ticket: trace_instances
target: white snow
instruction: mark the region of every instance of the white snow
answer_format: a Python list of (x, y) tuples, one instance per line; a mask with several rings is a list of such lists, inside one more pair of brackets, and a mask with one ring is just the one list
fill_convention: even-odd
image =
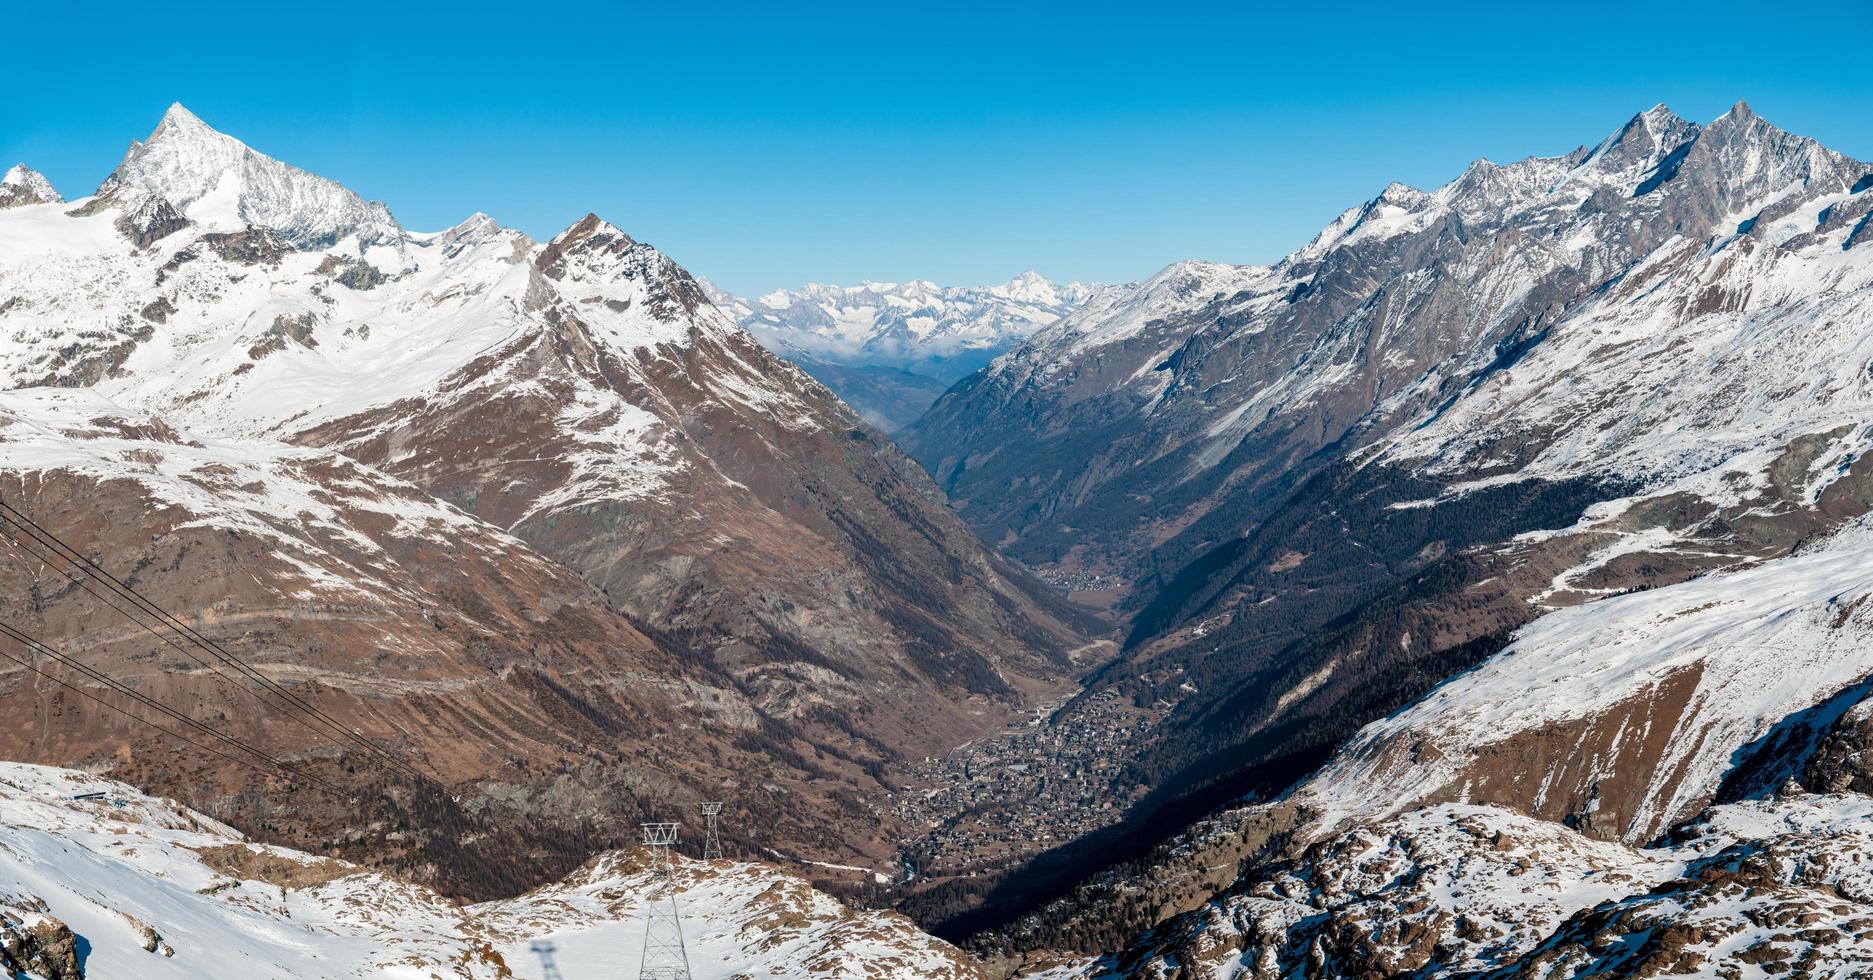
[[(599, 499), (642, 499), (663, 494), (685, 467), (682, 409), (659, 398), (656, 375), (683, 376), (703, 393), (791, 426), (819, 424), (810, 406), (739, 354), (736, 324), (708, 303), (688, 308), (683, 272), (666, 257), (604, 222), (578, 224), (582, 237), (547, 276), (536, 265), (544, 248), (479, 214), (443, 233), (411, 234), (339, 185), (270, 159), (207, 127), (178, 105), (104, 186), (101, 213), (77, 217), (69, 207), (42, 205), (0, 210), (0, 379), (13, 388), (81, 381), (126, 410), (152, 413), (206, 437), (290, 441), (337, 419), (369, 419), (357, 437), (396, 433), (410, 412), (489, 396), (546, 398), (576, 451), (564, 482), (541, 488), (529, 515)], [(118, 233), (115, 219), (136, 195), (161, 195), (196, 222), (140, 250)], [(301, 247), (260, 263), (222, 257), (209, 234), (239, 231), (258, 223)], [(706, 342), (723, 370), (690, 372), (683, 350)], [(542, 371), (558, 380), (541, 388)]]
[[(463, 906), (387, 875), (281, 848), (255, 845), (210, 818), (95, 775), (16, 763), (0, 763), (0, 907), (22, 911), (37, 900), (85, 941), (87, 975), (105, 980), (277, 980), (348, 977), (441, 980), (495, 980), (503, 964), (518, 978), (544, 980), (546, 963), (530, 948), (550, 944), (560, 975), (577, 977), (635, 971), (642, 944), (644, 906), (653, 882), (633, 853), (604, 855), (565, 881), (510, 900)], [(690, 962), (698, 980), (723, 980), (740, 975), (854, 978), (972, 977), (952, 950), (893, 913), (853, 911), (772, 866), (741, 862), (705, 864), (683, 860), (675, 877)], [(200, 851), (232, 846), (264, 851), (326, 882), (293, 887), (231, 877), (213, 868)], [(138, 922), (155, 930), (174, 956), (143, 950)], [(105, 798), (79, 802), (71, 797), (95, 791)], [(484, 944), (498, 959), (479, 954)]]
[(863, 282), (853, 287), (811, 283), (794, 290), (777, 290), (751, 300), (718, 294), (718, 302), (769, 348), (783, 354), (802, 352), (815, 358), (853, 364), (909, 365), (928, 358), (951, 358), (971, 352), (997, 352), (1060, 320), (1103, 287), (1080, 283), (1057, 285), (1031, 270), (1001, 285), (974, 287), (943, 287), (921, 279), (903, 283)]
[(174, 104), (145, 142), (135, 143), (99, 192), (163, 198), (192, 220), (216, 231), (238, 231), (249, 224), (271, 228), (293, 243), (306, 246), (329, 246), (350, 237), (365, 245), (399, 241), (404, 233), (381, 203), (365, 201), (342, 186), (256, 153), (239, 141), (211, 129), (181, 105)]
[[(1862, 521), (1808, 551), (1757, 566), (1552, 612), (1521, 630), (1509, 647), (1473, 670), (1451, 679), (1414, 704), (1364, 728), (1297, 794), (1329, 815), (1322, 825), (1396, 812), (1458, 784), (1466, 764), (1490, 744), (1560, 722), (1595, 717), (1687, 670), (1695, 675), (1695, 691), (1682, 719), (1657, 719), (1677, 726), (1648, 785), (1630, 833), (1686, 817), (1705, 804), (1736, 760), (1733, 755), (1782, 719), (1873, 674), (1872, 624), (1860, 601), (1873, 595), (1873, 527)], [(1434, 746), (1436, 751), (1414, 751), (1410, 765), (1399, 765), (1386, 746)]]
[[(1123, 980), (1181, 975), (1233, 980), (1299, 975), (1315, 935), (1337, 935), (1334, 924), (1350, 926), (1385, 950), (1408, 936), (1437, 944), (1433, 960), (1410, 974), (1428, 978), (1469, 976), (1529, 964), (1523, 957), (1553, 950), (1553, 937), (1568, 935), (1569, 917), (1587, 909), (1645, 910), (1624, 938), (1637, 941), (1651, 928), (1682, 926), (1687, 944), (1704, 958), (1691, 964), (1736, 966), (1738, 977), (1772, 977), (1760, 955), (1743, 960), (1743, 952), (1785, 946), (1780, 959), (1799, 959), (1811, 976), (1835, 978), (1862, 977), (1872, 950), (1861, 916), (1873, 894), (1873, 799), (1850, 795), (1811, 795), (1719, 806), (1706, 811), (1672, 845), (1643, 849), (1588, 838), (1566, 827), (1488, 806), (1442, 804), (1375, 821), (1311, 850), (1299, 868), (1271, 870), (1140, 937), (1140, 947), (1121, 958), (1085, 959), (1029, 975), (1047, 980)], [(1542, 975), (1588, 975), (1582, 962), (1547, 960)], [(1724, 871), (1753, 861), (1769, 871), (1731, 884)], [(1623, 951), (1611, 944), (1595, 953), (1615, 956)]]
[(60, 204), (63, 199), (44, 176), (21, 163), (14, 166), (0, 176), (0, 208), (33, 204)]

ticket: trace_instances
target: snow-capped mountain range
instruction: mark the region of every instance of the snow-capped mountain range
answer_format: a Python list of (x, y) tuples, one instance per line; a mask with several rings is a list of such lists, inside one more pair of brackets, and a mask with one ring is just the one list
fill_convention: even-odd
[(1030, 269), (1004, 284), (978, 287), (944, 287), (922, 280), (899, 283), (864, 282), (856, 286), (811, 284), (792, 290), (778, 290), (754, 299), (728, 297), (723, 306), (762, 341), (790, 347), (819, 358), (901, 367), (944, 365), (941, 371), (929, 372), (950, 382), (975, 370), (991, 356), (1062, 318), (1101, 288), (1083, 283), (1055, 284)]
[[(669, 257), (591, 214), (543, 244), (478, 214), (443, 232), (415, 232), (337, 183), (271, 159), (174, 105), (94, 194), (66, 203), (30, 171), (13, 171), (0, 221), (0, 478), (9, 500), (118, 574), (200, 618), (203, 631), (304, 691), (320, 707), (409, 754), (443, 786), (361, 794), (367, 815), (318, 797), (280, 801), (211, 759), (171, 757), (162, 738), (101, 711), (64, 718), (41, 696), (6, 697), (0, 755), (65, 764), (114, 765), (122, 776), (268, 826), (288, 839), (428, 873), (442, 887), (479, 894), (538, 882), (597, 841), (630, 835), (632, 818), (659, 799), (717, 798), (736, 785), (771, 847), (837, 864), (890, 866), (893, 830), (864, 803), (890, 765), (962, 742), (1064, 683), (1085, 617), (985, 548), (953, 517), (924, 475), (823, 386), (758, 345)], [(219, 677), (152, 662), (134, 626), (53, 569), (27, 563), (0, 571), (24, 628), (51, 642), (84, 644), (111, 670), (143, 675), (252, 740), (348, 783), (393, 779), (251, 706)], [(647, 736), (684, 731), (674, 750)]]
[[(953, 388), (902, 438), (984, 536), (1066, 581), (1117, 580), (1130, 589), (1110, 597), (1132, 626), (1126, 650), (1055, 723), (1067, 731), (1104, 694), (1155, 707), (1150, 739), (1111, 752), (1128, 758), (1111, 785), (1154, 787), (1124, 820), (1159, 825), (1234, 798), (1283, 795), (1375, 820), (1430, 801), (1488, 803), (1559, 821), (1590, 837), (1643, 845), (1723, 794), (1764, 791), (1742, 764), (1780, 730), (1823, 727), (1822, 706), (1856, 699), (1865, 675), (1850, 599), (1858, 537), (1833, 537), (1873, 507), (1866, 451), (1873, 433), (1872, 166), (1770, 124), (1741, 103), (1706, 125), (1656, 106), (1576, 151), (1501, 164), (1481, 160), (1433, 191), (1391, 185), (1268, 268), (1186, 262), (1066, 317)], [(1292, 790), (1311, 773), (1364, 766), (1350, 798)], [(1036, 931), (1055, 935), (1119, 931), (1095, 913)], [(1779, 590), (1789, 605), (1765, 608), (1754, 594)], [(1409, 726), (1382, 738), (1366, 724)]]
[(1003, 284), (979, 287), (943, 287), (921, 279), (899, 284), (865, 282), (855, 286), (812, 284), (748, 299), (728, 295), (704, 282), (715, 302), (772, 351), (795, 362), (840, 394), (866, 417), (892, 431), (914, 420), (945, 388), (1034, 333), (1050, 325), (1102, 291), (1105, 287), (1077, 282), (1059, 286), (1031, 270)]
[[(1270, 267), (1183, 261), (1140, 283), (1092, 290), (1014, 289), (986, 306), (1071, 294), (1071, 307), (946, 393), (903, 438), (982, 533), (1111, 604), (1131, 625), (1124, 650), (1058, 710), (1023, 721), (1041, 758), (1094, 759), (1033, 797), (973, 798), (969, 825), (1025, 857), (1017, 888), (992, 863), (924, 887), (999, 967), (1065, 978), (1860, 976), (1873, 958), (1873, 624), (1873, 242), (1873, 167), (1770, 125), (1741, 104), (1706, 125), (1657, 107), (1569, 154), (1475, 165), (1434, 191), (1391, 185)], [(541, 245), (480, 216), (442, 234), (409, 233), (368, 202), (242, 148), (175, 109), (96, 195), (70, 203), (17, 167), (0, 218), (1, 481), (13, 500), (181, 603), (353, 723), (420, 756), (467, 802), (366, 786), (384, 809), (353, 815), (305, 802), (257, 813), (256, 787), (90, 714), (80, 719), (20, 685), (0, 705), (6, 752), (85, 763), (150, 786), (191, 787), (213, 811), (401, 867), (566, 863), (565, 839), (601, 819), (730, 786), (767, 836), (806, 851), (837, 834), (876, 868), (894, 855), (856, 795), (888, 791), (893, 760), (957, 747), (1065, 683), (1081, 621), (955, 527), (941, 494), (824, 389), (765, 350), (734, 321), (757, 315), (595, 216)], [(159, 664), (46, 569), (12, 568), (0, 583), (29, 627), (224, 716), (235, 703), (203, 676)], [(942, 316), (903, 316), (887, 290), (816, 288), (776, 299), (825, 350), (863, 350), (885, 307), (898, 319), (879, 350), (942, 334)], [(544, 889), (598, 930), (617, 865)], [(1109, 815), (1110, 832), (1048, 840), (1035, 806)], [(42, 907), (9, 903), (22, 950), (58, 943)], [(948, 969), (940, 947), (908, 935), (903, 970)], [(392, 930), (458, 954), (447, 919)], [(263, 720), (232, 719), (276, 752), (293, 740)], [(346, 760), (306, 751), (295, 758), (339, 779)], [(346, 836), (402, 820), (417, 828), (406, 838)], [(910, 283), (903, 306), (938, 309)], [(509, 769), (485, 749), (518, 745)], [(439, 842), (425, 827), (473, 829)]]

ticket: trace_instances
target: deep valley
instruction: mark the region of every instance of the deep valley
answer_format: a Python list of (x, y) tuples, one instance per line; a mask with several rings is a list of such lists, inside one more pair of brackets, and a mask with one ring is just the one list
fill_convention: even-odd
[[(920, 279), (732, 295), (594, 213), (538, 240), (482, 214), (424, 233), (340, 183), (274, 159), (174, 104), (93, 192), (70, 200), (24, 164), (0, 181), (0, 592), (5, 605), (0, 727), (0, 967), (17, 977), (235, 976), (250, 948), (280, 977), (549, 977), (654, 957), (658, 908), (693, 905), (694, 977), (1273, 978), (1854, 977), (1873, 969), (1873, 572), (1873, 168), (1736, 105), (1704, 124), (1657, 105), (1568, 153), (1472, 164), (1430, 191), (1393, 183), (1267, 266), (1185, 259), (1129, 284), (1057, 283), (1030, 271), (997, 286), (942, 287)], [(721, 841), (698, 839), (705, 802), (721, 803)], [(653, 836), (683, 827), (668, 874)]]

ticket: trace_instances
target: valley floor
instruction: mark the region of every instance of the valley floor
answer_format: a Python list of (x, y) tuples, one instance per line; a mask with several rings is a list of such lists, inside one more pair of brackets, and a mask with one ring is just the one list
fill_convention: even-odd
[(1123, 760), (1148, 738), (1164, 707), (1139, 707), (1114, 691), (1104, 690), (1081, 699), (1063, 699), (1042, 705), (1028, 722), (973, 741), (944, 756), (930, 759), (912, 769), (912, 787), (891, 800), (892, 813), (914, 834), (904, 845), (906, 859), (922, 883), (1001, 872), (1031, 856), (1116, 824), (1145, 787), (1119, 785)]

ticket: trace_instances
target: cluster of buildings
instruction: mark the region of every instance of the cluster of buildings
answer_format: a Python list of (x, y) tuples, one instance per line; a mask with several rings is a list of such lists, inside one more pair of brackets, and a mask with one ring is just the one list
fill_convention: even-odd
[(978, 739), (944, 757), (927, 759), (910, 772), (914, 787), (892, 800), (894, 814), (918, 833), (903, 849), (907, 874), (926, 879), (967, 876), (1007, 865), (1116, 822), (1146, 787), (1123, 784), (1125, 762), (1162, 716), (1168, 705), (1135, 706), (1130, 698), (1109, 689), (1070, 703), (1047, 704), (1027, 723)]

